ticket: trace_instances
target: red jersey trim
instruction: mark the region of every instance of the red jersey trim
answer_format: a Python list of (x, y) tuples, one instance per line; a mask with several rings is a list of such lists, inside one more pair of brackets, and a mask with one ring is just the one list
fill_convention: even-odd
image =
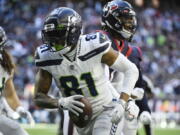
[(131, 55), (132, 51), (132, 47), (130, 46), (128, 46), (128, 50), (126, 54), (126, 57), (129, 57)]

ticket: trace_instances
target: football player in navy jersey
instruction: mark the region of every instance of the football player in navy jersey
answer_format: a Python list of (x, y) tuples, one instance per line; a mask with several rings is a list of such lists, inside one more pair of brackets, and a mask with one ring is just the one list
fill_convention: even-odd
[[(132, 39), (137, 27), (137, 23), (136, 14), (132, 6), (128, 2), (120, 0), (115, 0), (110, 2), (109, 2), (104, 6), (102, 16), (102, 29), (104, 30), (100, 30), (100, 31), (108, 36), (112, 42), (112, 48), (116, 50), (121, 52), (123, 54), (138, 67), (139, 71), (139, 77), (137, 82), (136, 83), (135, 88), (138, 88), (140, 91), (140, 88), (145, 89), (143, 90), (149, 89), (147, 83), (142, 77), (142, 73), (140, 63), (142, 60), (142, 53), (140, 48), (136, 46), (131, 46), (129, 43)], [(149, 119), (149, 123), (145, 125), (146, 133), (148, 135), (152, 135), (150, 125), (151, 118), (150, 115), (151, 112), (147, 102), (146, 94), (144, 94), (143, 98), (140, 100), (136, 100), (136, 103), (140, 109), (139, 116), (142, 112), (146, 111), (149, 112), (145, 114), (149, 115), (146, 117)], [(120, 83), (116, 84), (119, 80), (123, 78), (121, 74), (116, 72), (114, 74), (113, 70), (111, 76), (112, 82), (113, 82), (116, 89), (119, 90), (121, 89)], [(128, 128), (125, 128), (129, 131), (124, 131), (125, 133), (123, 134), (128, 135), (135, 134), (135, 130), (131, 132)], [(136, 121), (133, 126), (137, 126)], [(139, 95), (142, 96), (142, 93)], [(135, 93), (137, 94), (136, 90)]]

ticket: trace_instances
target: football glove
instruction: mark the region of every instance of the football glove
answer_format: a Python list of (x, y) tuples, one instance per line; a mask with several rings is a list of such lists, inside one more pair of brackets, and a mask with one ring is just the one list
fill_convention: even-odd
[(134, 88), (131, 95), (137, 98), (134, 99), (136, 100), (141, 100), (143, 98), (144, 94), (144, 90), (145, 89), (141, 88), (135, 87), (137, 88)]
[(139, 113), (139, 108), (135, 103), (135, 102), (131, 100), (130, 99), (126, 105), (125, 110), (125, 118), (130, 121), (131, 121), (136, 118), (137, 118), (137, 117)]
[(5, 98), (6, 97), (1, 97), (2, 102), (1, 107), (2, 105), (2, 112), (1, 113), (12, 119), (16, 119), (15, 120), (20, 118), (20, 115), (11, 108), (7, 102)]
[(106, 109), (112, 109), (112, 113), (111, 111), (110, 116), (111, 118), (112, 116), (111, 121), (113, 124), (118, 124), (124, 115), (125, 107), (126, 102), (120, 99), (115, 100), (117, 101), (113, 100), (114, 103), (111, 105), (105, 105), (103, 106), (105, 110)]
[(35, 124), (35, 122), (30, 112), (24, 109), (24, 107), (20, 106), (18, 108), (17, 106), (16, 112), (22, 117), (26, 118), (28, 121), (30, 125), (34, 126)]
[(74, 114), (78, 116), (79, 116), (79, 113), (83, 113), (83, 108), (85, 105), (79, 101), (77, 100), (79, 100), (84, 96), (80, 95), (76, 95), (68, 97), (63, 98), (63, 97), (59, 99), (59, 107), (63, 109), (68, 110)]

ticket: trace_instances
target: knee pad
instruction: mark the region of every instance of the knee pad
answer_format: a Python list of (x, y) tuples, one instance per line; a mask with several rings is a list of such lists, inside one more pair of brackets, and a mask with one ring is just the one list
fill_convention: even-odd
[(141, 123), (142, 122), (144, 124), (150, 124), (152, 120), (151, 114), (147, 111), (143, 111), (140, 115), (139, 119)]

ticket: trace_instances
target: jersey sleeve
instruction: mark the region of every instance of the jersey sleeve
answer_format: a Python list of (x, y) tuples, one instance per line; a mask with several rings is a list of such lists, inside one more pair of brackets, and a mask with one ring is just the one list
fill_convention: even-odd
[(142, 77), (142, 73), (141, 64), (140, 64), (142, 60), (142, 52), (140, 48), (135, 46), (132, 46), (132, 54), (127, 58), (131, 60), (130, 61), (134, 63), (137, 67), (139, 71), (139, 77), (136, 83), (135, 87), (137, 87), (144, 88), (145, 86), (144, 87), (145, 84)]
[(134, 57), (138, 58), (141, 62), (142, 60), (142, 49), (141, 51), (140, 47), (134, 46), (132, 48), (135, 56)]
[(83, 39), (82, 43), (86, 44), (85, 47), (83, 55), (79, 56), (79, 59), (83, 61), (87, 60), (93, 57), (96, 59), (101, 60), (102, 56), (106, 53), (108, 52), (111, 47), (111, 42), (107, 36), (105, 34), (97, 32), (98, 33), (87, 34), (89, 35), (84, 35), (82, 41)]
[(46, 45), (42, 45), (40, 46), (36, 49), (34, 59), (35, 59), (35, 63), (36, 67), (37, 67), (44, 70), (48, 70), (48, 68), (52, 59), (49, 54), (49, 50), (50, 50), (48, 46)]
[(100, 46), (107, 46), (107, 49), (102, 53), (104, 54), (108, 52), (111, 47), (111, 42), (107, 35), (104, 34), (100, 32), (99, 35), (99, 40)]

